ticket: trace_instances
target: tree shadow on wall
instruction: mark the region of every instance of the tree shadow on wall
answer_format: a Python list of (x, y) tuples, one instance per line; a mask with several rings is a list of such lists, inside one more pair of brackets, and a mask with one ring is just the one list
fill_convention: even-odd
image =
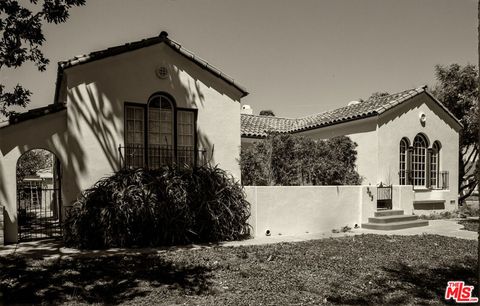
[(163, 287), (177, 291), (179, 295), (198, 295), (209, 291), (211, 283), (210, 278), (211, 270), (204, 266), (190, 264), (180, 265), (164, 259), (159, 254), (119, 254), (115, 255), (91, 256), (79, 256), (45, 260), (34, 260), (27, 256), (0, 257), (0, 304), (15, 304), (60, 303), (66, 301), (73, 301), (90, 303), (116, 304), (139, 297), (148, 295), (154, 288)]

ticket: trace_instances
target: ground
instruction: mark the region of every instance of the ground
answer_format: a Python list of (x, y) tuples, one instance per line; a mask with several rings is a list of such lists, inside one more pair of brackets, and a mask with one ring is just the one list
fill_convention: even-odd
[(38, 303), (81, 304), (100, 303), (134, 305), (304, 305), (331, 304), (426, 304), (441, 304), (448, 280), (463, 280), (470, 285), (475, 283), (478, 243), (474, 241), (433, 235), (393, 236), (367, 234), (301, 242), (235, 247), (175, 248), (164, 250), (134, 250), (102, 253), (86, 252), (45, 259), (45, 252), (16, 255), (0, 256), (0, 303)]

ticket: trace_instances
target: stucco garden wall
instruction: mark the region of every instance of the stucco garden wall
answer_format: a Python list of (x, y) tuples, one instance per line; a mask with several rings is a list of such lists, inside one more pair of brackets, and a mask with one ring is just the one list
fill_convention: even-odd
[[(59, 112), (47, 115), (34, 119), (1, 128), (0, 131), (0, 207), (3, 206), (5, 210), (4, 217), (4, 221), (5, 233), (4, 231), (5, 242), (12, 243), (17, 241), (17, 214), (16, 191), (16, 170), (17, 162), (23, 153), (33, 149), (44, 149), (49, 151), (55, 155), (59, 161), (63, 177), (66, 177), (67, 173), (75, 172), (79, 165), (78, 156), (78, 151), (79, 143), (68, 136), (66, 127), (67, 121), (66, 109)], [(71, 187), (76, 185), (75, 177), (69, 177), (69, 180), (62, 180), (62, 196), (65, 197), (71, 192)]]
[(251, 205), (251, 217), (249, 223), (252, 227), (252, 235), (256, 237), (265, 236), (268, 229), (272, 236), (281, 235), (290, 235), (325, 232), (340, 228), (347, 225), (353, 228), (355, 224), (359, 225), (365, 220), (372, 216), (376, 208), (376, 188), (369, 186), (245, 186), (247, 198)]
[[(410, 102), (385, 113), (379, 118), (378, 129), (378, 147), (379, 181), (388, 184), (399, 184), (399, 148), (401, 137), (407, 137), (411, 145), (417, 133), (422, 133), (428, 138), (429, 146), (435, 141), (439, 141), (441, 145), (440, 158), (440, 171), (449, 171), (449, 190), (440, 190), (416, 189), (414, 201), (418, 203), (427, 202), (444, 201), (444, 210), (452, 210), (458, 207), (458, 168), (459, 128), (447, 114), (425, 93), (416, 97)], [(426, 122), (423, 126), (419, 119), (421, 113), (426, 114)], [(429, 209), (424, 212), (427, 214), (433, 212), (434, 205), (430, 205)]]
[(397, 210), (403, 210), (405, 215), (410, 215), (414, 214), (414, 210), (413, 203), (415, 196), (413, 189), (413, 186), (409, 185), (392, 185), (392, 209)]
[[(76, 66), (65, 70), (68, 87), (61, 91), (60, 100), (67, 101), (68, 113), (68, 130), (73, 138), (81, 139), (82, 171), (77, 173), (79, 191), (88, 188), (100, 178), (118, 170), (120, 166), (120, 154), (118, 150), (119, 145), (125, 144), (124, 135), (124, 102), (146, 104), (150, 96), (157, 92), (165, 92), (171, 95), (175, 100), (177, 107), (198, 109), (197, 125), (199, 149), (205, 149), (211, 162), (233, 174), (236, 178), (240, 179), (240, 170), (238, 162), (240, 147), (240, 99), (241, 95), (239, 91), (177, 53), (164, 44), (159, 44), (123, 54)], [(168, 68), (170, 75), (168, 79), (159, 79), (154, 72), (160, 65)], [(68, 205), (74, 198), (70, 197), (64, 202)]]

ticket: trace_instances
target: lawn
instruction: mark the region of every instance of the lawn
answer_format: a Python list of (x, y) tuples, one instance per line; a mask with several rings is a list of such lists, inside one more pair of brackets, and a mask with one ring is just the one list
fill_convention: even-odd
[(462, 280), (473, 285), (475, 280), (477, 261), (477, 242), (433, 235), (402, 236), (363, 235), (303, 242), (243, 247), (213, 247), (196, 249), (180, 248), (157, 252), (144, 252), (109, 255), (80, 255), (51, 260), (26, 258), (18, 256), (0, 257), (0, 304), (21, 303), (89, 304), (96, 303), (135, 305), (306, 305), (329, 304), (410, 304), (441, 303), (446, 285), (448, 280)]
[(478, 232), (479, 221), (477, 220), (461, 220), (463, 221), (459, 221), (458, 223), (464, 226), (463, 230), (474, 231), (474, 232)]

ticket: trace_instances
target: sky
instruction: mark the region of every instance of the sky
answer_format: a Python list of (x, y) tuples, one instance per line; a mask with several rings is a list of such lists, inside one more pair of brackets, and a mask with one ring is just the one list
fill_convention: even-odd
[(44, 29), (46, 40), (42, 50), (51, 62), (46, 72), (40, 72), (30, 63), (18, 69), (0, 71), (1, 82), (9, 87), (19, 83), (33, 91), (30, 109), (53, 103), (57, 62), (94, 51), (158, 35), (163, 30), (169, 32), (169, 37), (232, 77), (251, 93), (241, 101), (252, 106), (255, 114), (264, 109), (272, 109), (278, 117), (297, 117), (320, 112), (343, 106), (351, 101), (369, 97), (371, 93), (380, 91), (392, 93), (419, 86), (435, 84), (434, 65), (478, 63), (477, 42), (477, 4), (474, 0), (234, 0), (87, 0), (86, 6), (72, 9), (67, 23), (58, 25), (47, 24)]

